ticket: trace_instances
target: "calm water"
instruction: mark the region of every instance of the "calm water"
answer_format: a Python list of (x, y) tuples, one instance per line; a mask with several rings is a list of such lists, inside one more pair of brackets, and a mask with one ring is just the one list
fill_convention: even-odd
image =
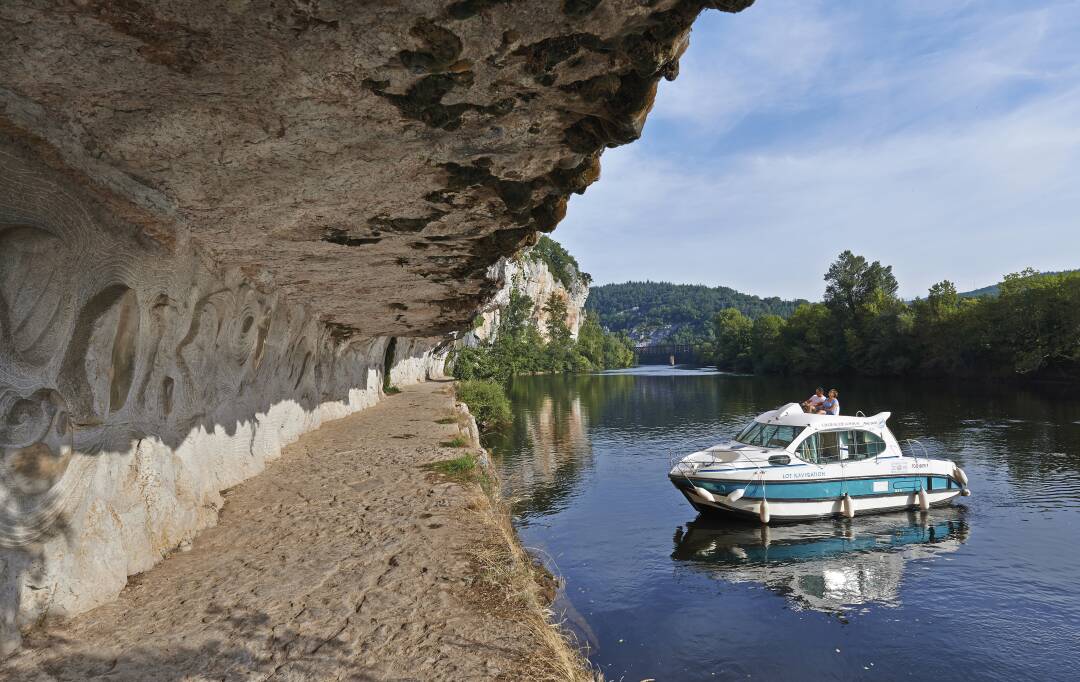
[(516, 498), (517, 520), (522, 537), (566, 582), (558, 605), (609, 680), (826, 679), (1080, 679), (1080, 395), (1070, 387), (1030, 389), (859, 380), (839, 386), (844, 413), (893, 411), (890, 426), (899, 438), (921, 438), (932, 455), (954, 458), (967, 472), (974, 495), (928, 515), (902, 513), (768, 528), (700, 518), (666, 479), (669, 457), (733, 433), (753, 416), (784, 402), (804, 399), (813, 388), (801, 379), (745, 377), (658, 367), (593, 376), (523, 378), (511, 388), (516, 416), (514, 429), (492, 441), (506, 490)]

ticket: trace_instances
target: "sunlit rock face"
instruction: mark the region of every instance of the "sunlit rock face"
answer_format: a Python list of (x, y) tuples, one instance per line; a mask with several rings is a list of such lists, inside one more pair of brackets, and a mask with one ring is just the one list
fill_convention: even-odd
[(566, 303), (567, 312), (566, 323), (571, 333), (571, 337), (575, 339), (585, 318), (585, 303), (588, 297), (589, 289), (585, 276), (571, 268), (569, 282), (563, 282), (556, 278), (544, 262), (532, 257), (527, 249), (518, 256), (501, 259), (489, 269), (488, 277), (499, 284), (499, 288), (483, 307), (471, 331), (463, 340), (467, 345), (479, 341), (493, 341), (496, 337), (504, 310), (509, 303), (511, 292), (515, 291), (528, 297), (532, 303), (530, 318), (542, 337), (547, 341), (549, 315), (545, 309), (552, 294)]
[(661, 77), (674, 77), (693, 20), (705, 5), (738, 11), (750, 0), (460, 0), (455, 2), (318, 0), (5, 0), (0, 3), (0, 338), (0, 654), (18, 644), (18, 626), (86, 610), (116, 595), (128, 575), (147, 569), (215, 519), (223, 490), (258, 472), (300, 433), (376, 401), (386, 378), (399, 385), (441, 373), (442, 334), (464, 329), (500, 285), (487, 270), (559, 222), (569, 196), (598, 178), (600, 150), (637, 138)]
[(486, 0), (381, 2), (252, 0), (202, 1), (7, 0), (0, 4), (0, 87), (0, 120), (57, 150), (64, 163), (149, 210), (153, 230), (166, 240), (190, 232), (219, 263), (231, 265), (309, 305), (318, 317), (361, 335), (426, 336), (464, 328), (494, 288), (484, 273), (498, 258), (533, 240), (536, 230), (552, 230), (563, 215), (567, 197), (598, 178), (600, 150), (637, 139), (661, 77), (674, 77), (694, 19), (705, 5), (737, 11), (751, 0)]

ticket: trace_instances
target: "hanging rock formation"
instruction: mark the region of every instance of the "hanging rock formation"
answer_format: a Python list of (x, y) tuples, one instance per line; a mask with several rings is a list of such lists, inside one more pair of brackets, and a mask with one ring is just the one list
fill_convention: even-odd
[(78, 613), (115, 596), (130, 574), (144, 570), (215, 519), (222, 490), (257, 472), (298, 434), (378, 399), (385, 379), (404, 384), (440, 372), (439, 337), (465, 328), (498, 286), (484, 275), (493, 264), (557, 225), (568, 197), (598, 178), (601, 150), (637, 138), (661, 77), (674, 77), (693, 20), (705, 6), (737, 12), (751, 0), (492, 0), (357, 2), (342, 0), (4, 0), (0, 10), (0, 267), (0, 650), (18, 645), (18, 629), (44, 617)]

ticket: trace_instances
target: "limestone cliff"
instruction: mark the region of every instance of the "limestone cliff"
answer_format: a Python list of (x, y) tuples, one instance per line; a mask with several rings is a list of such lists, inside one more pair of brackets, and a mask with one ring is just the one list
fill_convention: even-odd
[(637, 139), (661, 77), (674, 78), (694, 19), (705, 6), (737, 11), (751, 0), (417, 0), (358, 2), (339, 0), (4, 0), (0, 10), (0, 267), (0, 651), (16, 646), (20, 626), (90, 608), (116, 595), (128, 575), (144, 570), (215, 519), (222, 490), (256, 473), (299, 433), (379, 399), (384, 382), (407, 383), (441, 372), (442, 335), (465, 328), (501, 285), (488, 271), (561, 220), (568, 196), (597, 180), (602, 149)]
[(567, 309), (566, 322), (570, 329), (572, 338), (576, 339), (585, 315), (585, 304), (589, 291), (587, 276), (574, 269), (569, 272), (568, 283), (557, 278), (546, 263), (535, 256), (530, 248), (515, 256), (502, 258), (489, 269), (488, 277), (499, 283), (499, 289), (478, 317), (475, 327), (466, 338), (466, 343), (476, 340), (492, 341), (496, 336), (503, 310), (509, 302), (511, 291), (515, 290), (529, 297), (532, 302), (532, 312), (530, 318), (545, 340), (548, 334), (547, 327), (548, 315), (543, 309), (552, 294), (566, 301)]

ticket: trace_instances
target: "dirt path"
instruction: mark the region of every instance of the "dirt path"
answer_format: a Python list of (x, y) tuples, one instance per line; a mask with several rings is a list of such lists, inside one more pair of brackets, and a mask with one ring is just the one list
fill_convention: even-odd
[(295, 443), (262, 474), (228, 492), (219, 525), (200, 534), (189, 551), (177, 553), (147, 573), (133, 577), (117, 601), (26, 638), (24, 650), (0, 668), (0, 679), (77, 680), (99, 677), (115, 680), (475, 680), (529, 677), (521, 666), (545, 646), (543, 628), (493, 600), (499, 589), (478, 595), (477, 549), (486, 547), (487, 556), (507, 557), (487, 499), (475, 484), (450, 483), (421, 468), (422, 464), (461, 456), (463, 450), (439, 445), (458, 433), (459, 425), (435, 423), (453, 412), (448, 383), (429, 383), (411, 387), (369, 409), (323, 426)]

